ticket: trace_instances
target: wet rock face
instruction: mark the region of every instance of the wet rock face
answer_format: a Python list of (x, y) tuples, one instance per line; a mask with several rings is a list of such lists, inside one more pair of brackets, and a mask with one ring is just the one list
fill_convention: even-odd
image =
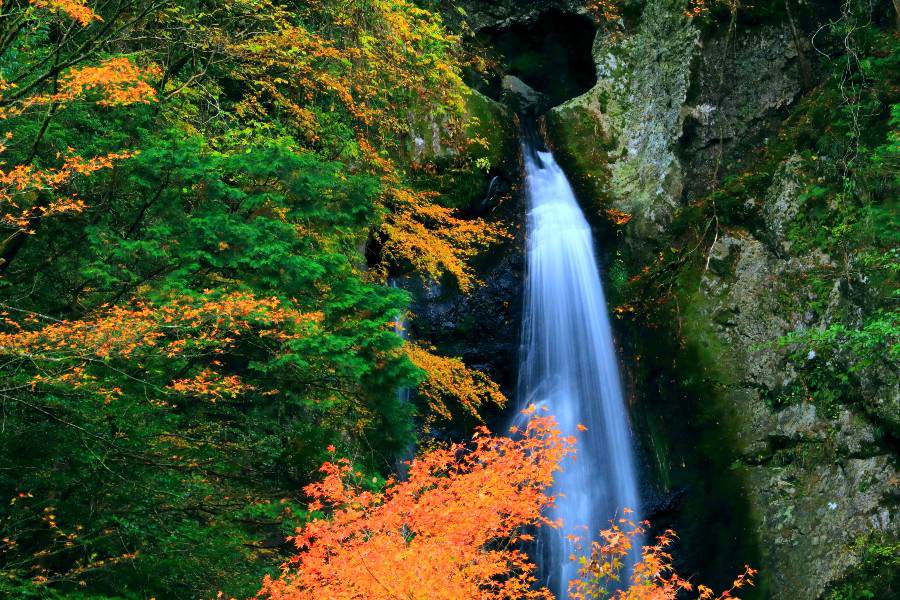
[(519, 233), (502, 251), (496, 251), (497, 260), (481, 265), (477, 275), (483, 283), (465, 296), (452, 289), (437, 283), (428, 286), (412, 283), (408, 284), (415, 297), (411, 308), (414, 317), (410, 331), (412, 338), (427, 340), (440, 348), (443, 354), (462, 357), (467, 366), (483, 371), (499, 384), (506, 397), (513, 401), (515, 393), (521, 321), (524, 275), (523, 235)]
[(505, 75), (501, 81), (503, 103), (515, 111), (519, 114), (526, 114), (533, 115), (542, 112), (548, 103), (547, 97), (543, 94), (533, 89), (517, 77), (510, 75)]
[(477, 31), (473, 43), (494, 66), (486, 73), (473, 77), (472, 84), (487, 95), (499, 99), (503, 89), (504, 77), (514, 76), (544, 96), (540, 112), (581, 94), (590, 89), (596, 81), (594, 64), (591, 55), (591, 49), (595, 34), (595, 21), (584, 15), (551, 8), (537, 13), (530, 18), (482, 28)]
[[(899, 475), (894, 444), (900, 430), (900, 388), (895, 374), (871, 371), (861, 381), (865, 407), (828, 412), (802, 401), (779, 409), (769, 400), (797, 380), (798, 375), (775, 342), (795, 329), (825, 327), (851, 300), (836, 280), (825, 303), (830, 307), (819, 317), (806, 310), (801, 280), (831, 264), (830, 256), (793, 249), (787, 234), (801, 206), (800, 160), (790, 156), (779, 166), (770, 188), (742, 209), (750, 216), (745, 228), (716, 226), (707, 269), (686, 283), (684, 292), (685, 344), (709, 348), (700, 369), (718, 373), (707, 393), (721, 397), (722, 417), (734, 428), (735, 474), (743, 478), (763, 558), (762, 570), (770, 585), (765, 597), (813, 600), (847, 573), (859, 559), (852, 543), (871, 533), (900, 534), (897, 504)], [(599, 80), (591, 90), (551, 110), (545, 118), (547, 132), (559, 160), (575, 182), (585, 207), (595, 214), (610, 207), (632, 214), (622, 248), (636, 264), (647, 263), (648, 255), (668, 233), (675, 212), (707, 193), (728, 174), (723, 165), (734, 164), (773, 136), (802, 89), (797, 49), (787, 24), (773, 23), (704, 35), (667, 0), (650, 0), (636, 23), (617, 36), (598, 34), (592, 50)]]
[(740, 470), (744, 476), (762, 546), (765, 576), (769, 579), (773, 598), (817, 599), (829, 583), (840, 579), (859, 560), (851, 546), (859, 538), (876, 532), (900, 536), (900, 518), (895, 507), (900, 471), (882, 431), (865, 416), (845, 408), (830, 416), (805, 401), (774, 411), (764, 400), (792, 380), (796, 373), (772, 347), (772, 341), (797, 327), (815, 327), (821, 324), (809, 322), (807, 314), (787, 312), (778, 299), (796, 280), (828, 258), (823, 256), (777, 257), (764, 244), (745, 232), (728, 232), (711, 248), (710, 270), (703, 276), (700, 302), (715, 339), (732, 349), (725, 358), (734, 376), (727, 386), (726, 399), (738, 416), (736, 438)]
[[(547, 119), (549, 134), (557, 150), (570, 157), (567, 165), (592, 198), (598, 195), (589, 182), (604, 182), (606, 206), (632, 214), (635, 222), (629, 234), (639, 241), (662, 234), (678, 207), (710, 190), (711, 181), (720, 179), (726, 174), (720, 165), (757, 146), (777, 129), (785, 111), (800, 93), (797, 54), (786, 25), (771, 25), (702, 41), (693, 22), (661, 0), (648, 3), (636, 28), (623, 34), (598, 34), (593, 51), (598, 81), (592, 90), (552, 110)], [(592, 156), (581, 147), (590, 131), (606, 153)]]
[(683, 184), (682, 167), (677, 155), (678, 143), (683, 130), (684, 107), (691, 81), (691, 68), (698, 46), (699, 32), (684, 15), (661, 2), (651, 2), (647, 6), (636, 29), (624, 34), (600, 35), (595, 42), (593, 52), (598, 78), (597, 85), (587, 93), (553, 110), (547, 119), (549, 134), (563, 155), (582, 158), (583, 153), (567, 146), (581, 142), (572, 130), (594, 130), (609, 149), (604, 159), (593, 164), (581, 158), (575, 158), (582, 164), (567, 165), (581, 183), (591, 179), (607, 181), (609, 207), (632, 214), (634, 224), (630, 235), (639, 238), (652, 238), (664, 231), (680, 201)]
[(799, 157), (795, 155), (790, 157), (780, 165), (776, 178), (778, 185), (771, 186), (763, 202), (762, 212), (767, 232), (773, 244), (780, 250), (787, 253), (791, 247), (787, 237), (787, 226), (800, 210), (800, 199), (801, 185), (798, 172), (801, 164)]
[(719, 165), (761, 144), (766, 136), (776, 131), (785, 114), (784, 110), (795, 100), (801, 89), (796, 50), (787, 25), (772, 25), (761, 29), (737, 32), (732, 38), (720, 37), (707, 41), (698, 52), (696, 72), (689, 101), (685, 108), (684, 132), (680, 144), (685, 170), (693, 175), (687, 180), (686, 190), (689, 197), (699, 197), (710, 190), (712, 182), (723, 175)]

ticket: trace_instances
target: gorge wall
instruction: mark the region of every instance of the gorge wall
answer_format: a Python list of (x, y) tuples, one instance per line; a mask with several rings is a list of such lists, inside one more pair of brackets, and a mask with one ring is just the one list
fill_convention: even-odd
[[(789, 343), (792, 332), (829, 331), (835, 326), (862, 328), (873, 301), (865, 293), (865, 276), (851, 274), (850, 259), (804, 240), (810, 186), (816, 182), (811, 164), (829, 159), (799, 149), (789, 127), (807, 117), (804, 101), (828, 89), (829, 65), (815, 57), (836, 54), (814, 36), (828, 21), (842, 18), (840, 4), (825, 2), (808, 5), (796, 19), (779, 2), (736, 18), (722, 12), (705, 20), (688, 17), (682, 4), (667, 0), (625, 3), (620, 21), (598, 26), (590, 53), (596, 83), (575, 98), (543, 98), (552, 108), (541, 118), (544, 130), (603, 240), (603, 258), (630, 390), (634, 423), (642, 441), (648, 518), (682, 532), (681, 561), (703, 580), (721, 584), (746, 561), (763, 571), (756, 597), (811, 599), (824, 597), (859, 570), (873, 544), (895, 540), (900, 532), (897, 451), (900, 432), (900, 396), (895, 355), (859, 366), (838, 351), (820, 357), (811, 344)], [(522, 217), (514, 114), (499, 102), (510, 86), (475, 80), (482, 132), (496, 149), (481, 184), (492, 182), (487, 197), (474, 203), (509, 224), (514, 237), (478, 267), (484, 285), (467, 297), (443, 286), (415, 290), (413, 331), (494, 376), (507, 391), (513, 391), (521, 305)], [(489, 46), (511, 31), (538, 31), (547, 14), (588, 19), (588, 1), (496, 2), (459, 2), (478, 43)], [(834, 397), (824, 402), (810, 378), (821, 371), (850, 373)], [(552, 94), (526, 72), (542, 68), (540, 60), (514, 73), (540, 92)], [(509, 74), (509, 61), (501, 56), (495, 79)], [(891, 12), (874, 10), (875, 19), (890, 24)], [(500, 55), (516, 50), (508, 36)]]
[[(686, 375), (692, 366), (704, 373), (706, 402), (714, 403), (734, 442), (731, 474), (742, 480), (772, 597), (816, 598), (858, 562), (859, 540), (882, 532), (895, 537), (900, 527), (897, 517), (896, 421), (900, 408), (895, 366), (879, 367), (862, 374), (859, 402), (826, 408), (807, 397), (775, 404), (797, 380), (797, 366), (775, 342), (794, 330), (824, 329), (861, 311), (840, 272), (826, 268), (837, 258), (793, 243), (786, 234), (801, 207), (800, 157), (790, 152), (777, 165), (762, 193), (742, 200), (745, 204), (727, 224), (713, 213), (697, 252), (708, 253), (702, 269), (686, 269), (673, 286), (680, 305), (677, 327), (668, 327), (697, 362), (676, 371)], [(585, 199), (602, 199), (604, 208), (618, 209), (633, 216), (621, 233), (632, 268), (652, 260), (649, 255), (660, 250), (659, 238), (676, 244), (680, 236), (671, 226), (681, 208), (702, 198), (755, 151), (779, 135), (779, 127), (804, 92), (802, 53), (811, 52), (803, 37), (794, 38), (785, 19), (702, 31), (666, 2), (648, 2), (634, 28), (598, 37), (593, 50), (599, 81), (593, 90), (550, 111), (547, 128), (556, 146), (566, 150), (569, 170), (584, 181)], [(634, 382), (638, 398), (654, 393), (639, 380)], [(603, 152), (584, 151), (596, 137)], [(819, 310), (808, 307), (813, 301), (825, 306)], [(823, 20), (831, 7), (821, 6)], [(651, 443), (667, 445), (656, 436)], [(666, 448), (652, 451), (666, 456)]]

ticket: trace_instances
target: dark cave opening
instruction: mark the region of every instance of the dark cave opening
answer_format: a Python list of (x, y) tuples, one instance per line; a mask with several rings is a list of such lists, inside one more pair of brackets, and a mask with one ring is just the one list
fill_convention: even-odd
[(490, 66), (487, 73), (472, 74), (469, 84), (495, 100), (501, 96), (501, 80), (504, 75), (515, 76), (537, 91), (545, 95), (548, 106), (554, 106), (588, 91), (597, 81), (591, 50), (596, 31), (595, 25), (588, 17), (551, 9), (526, 22), (517, 22), (507, 26), (482, 29), (475, 36), (475, 46), (484, 52)]

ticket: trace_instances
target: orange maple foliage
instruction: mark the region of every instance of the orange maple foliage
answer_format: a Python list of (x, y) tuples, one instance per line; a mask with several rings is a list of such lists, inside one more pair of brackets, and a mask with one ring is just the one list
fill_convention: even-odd
[[(216, 356), (223, 354), (237, 343), (241, 335), (253, 334), (259, 343), (269, 340), (278, 343), (301, 337), (312, 330), (321, 318), (320, 314), (297, 311), (275, 298), (258, 298), (246, 293), (237, 292), (219, 296), (208, 294), (200, 298), (175, 298), (162, 306), (138, 301), (132, 306), (111, 306), (92, 317), (74, 321), (54, 320), (45, 325), (46, 318), (31, 314), (21, 323), (8, 317), (9, 313), (0, 313), (8, 330), (0, 333), (0, 353), (10, 359), (20, 358), (47, 366), (32, 377), (32, 385), (61, 385), (77, 389), (89, 389), (111, 401), (122, 394), (121, 390), (101, 387), (89, 368), (116, 358), (138, 362), (151, 356), (160, 356), (168, 359)], [(192, 377), (175, 380), (167, 387), (171, 392), (204, 397), (211, 400), (233, 397), (251, 388), (237, 378), (218, 375), (213, 368), (219, 364), (213, 360), (211, 365)]]
[[(529, 423), (524, 431), (512, 427), (515, 439), (491, 436), (487, 430), (479, 427), (470, 445), (454, 444), (447, 448), (429, 451), (410, 463), (408, 481), (388, 480), (381, 491), (372, 491), (346, 458), (322, 465), (323, 479), (304, 488), (311, 498), (310, 511), (329, 511), (329, 519), (316, 516), (299, 529), (292, 539), (300, 553), (282, 566), (280, 578), (267, 577), (257, 597), (268, 600), (384, 600), (400, 598), (415, 600), (553, 600), (551, 592), (537, 584), (532, 563), (516, 544), (533, 540), (522, 528), (530, 526), (558, 526), (541, 515), (555, 501), (547, 492), (563, 459), (574, 454), (575, 438), (562, 436), (552, 416), (536, 416), (537, 408), (528, 407)], [(643, 538), (648, 522), (637, 524), (622, 517), (601, 533), (601, 540), (591, 543), (589, 556), (581, 557), (578, 577), (570, 582), (569, 597), (573, 600), (608, 598), (615, 600), (674, 600), (694, 591), (698, 600), (738, 600), (737, 591), (752, 584), (756, 570), (748, 567), (719, 595), (705, 585), (695, 585), (676, 573), (668, 550), (677, 536), (669, 529), (641, 549), (641, 557), (623, 586), (620, 577), (626, 557), (631, 554), (635, 540)]]
[[(111, 168), (115, 162), (135, 156), (135, 152), (116, 152), (88, 159), (72, 154), (64, 159), (62, 165), (57, 168), (39, 169), (31, 165), (18, 165), (8, 170), (0, 169), (0, 224), (30, 233), (28, 228), (34, 219), (48, 216), (80, 212), (85, 209), (85, 203), (73, 194), (67, 195), (59, 193), (75, 176), (86, 176), (102, 169)], [(48, 194), (49, 200), (39, 201), (39, 194)], [(4, 149), (0, 145), (0, 153)]]
[(160, 69), (155, 65), (145, 68), (140, 68), (127, 58), (119, 56), (108, 59), (95, 66), (86, 66), (75, 69), (64, 75), (61, 81), (61, 90), (58, 94), (48, 97), (55, 101), (70, 101), (95, 91), (99, 96), (96, 100), (97, 104), (103, 106), (122, 106), (139, 103), (150, 103), (157, 100), (156, 90), (148, 83), (146, 79), (161, 76)]
[(139, 104), (149, 104), (158, 100), (157, 91), (148, 81), (161, 75), (159, 67), (154, 65), (143, 68), (135, 64), (127, 57), (121, 56), (107, 59), (98, 64), (75, 67), (59, 76), (58, 90), (52, 93), (27, 95), (19, 98), (16, 92), (16, 86), (0, 78), (0, 101), (4, 101), (0, 111), (0, 119), (7, 119), (20, 115), (33, 108), (49, 105), (63, 105), (79, 101), (83, 101), (106, 107)]
[(237, 375), (225, 375), (218, 373), (211, 368), (205, 368), (191, 378), (173, 380), (169, 388), (178, 393), (206, 399), (213, 403), (220, 399), (233, 399), (244, 393), (255, 389), (252, 385), (246, 384)]
[(727, 7), (733, 14), (738, 8), (737, 0), (689, 0), (684, 11), (685, 16), (692, 18), (697, 18), (709, 15), (712, 8), (717, 5)]
[(622, 18), (620, 4), (614, 0), (589, 0), (585, 6), (586, 11), (590, 14), (598, 25), (614, 23)]
[[(53, 77), (52, 93), (36, 91), (26, 85), (24, 89), (0, 76), (0, 122), (21, 116), (32, 109), (46, 107), (47, 121), (62, 108), (76, 102), (85, 102), (105, 107), (145, 104), (157, 101), (156, 91), (148, 81), (161, 75), (159, 68), (154, 65), (144, 68), (137, 66), (128, 57), (117, 56), (103, 60), (95, 65), (77, 65)], [(87, 206), (73, 193), (65, 193), (64, 189), (77, 176), (84, 176), (112, 167), (114, 163), (135, 156), (135, 152), (122, 151), (89, 158), (81, 157), (70, 147), (59, 166), (35, 166), (32, 156), (23, 163), (9, 167), (0, 161), (0, 225), (13, 230), (0, 243), (0, 250), (5, 251), (8, 244), (27, 233), (33, 233), (34, 224), (45, 217), (83, 211)], [(83, 27), (101, 18), (80, 0), (30, 0), (31, 4), (40, 9), (67, 16)], [(13, 133), (6, 132), (5, 143), (13, 139)], [(0, 155), (7, 149), (4, 142), (0, 147)], [(23, 25), (29, 22), (24, 16)]]
[(531, 600), (552, 598), (548, 590), (535, 587), (534, 567), (523, 552), (515, 547), (515, 542), (530, 539), (521, 529), (532, 524), (551, 525), (540, 514), (554, 500), (546, 493), (563, 458), (573, 452), (574, 439), (562, 437), (552, 417), (534, 417), (520, 438), (493, 437), (480, 428), (469, 445), (454, 444), (447, 448), (431, 451), (411, 462), (407, 481), (389, 480), (381, 492), (367, 491), (355, 478), (349, 462), (345, 458), (323, 465), (324, 480), (305, 489), (314, 500), (313, 509), (330, 508), (331, 519), (315, 518), (299, 529), (293, 540), (300, 553), (284, 566), (280, 578), (267, 577), (258, 596), (270, 600), (384, 600), (400, 598), (412, 600)]
[(685, 597), (686, 593), (696, 591), (698, 600), (740, 600), (734, 594), (738, 589), (751, 584), (756, 571), (749, 567), (734, 580), (731, 587), (718, 595), (710, 588), (701, 584), (696, 586), (676, 573), (672, 565), (672, 557), (668, 550), (677, 537), (674, 531), (666, 530), (656, 538), (655, 543), (642, 547), (640, 559), (632, 570), (627, 587), (611, 590), (620, 585), (619, 581), (625, 558), (631, 554), (634, 542), (645, 534), (648, 522), (637, 524), (626, 518), (620, 518), (600, 534), (602, 540), (592, 542), (589, 556), (581, 558), (578, 577), (569, 582), (569, 597), (573, 600), (585, 600), (608, 597), (612, 600), (674, 600)]
[[(199, 341), (214, 340), (227, 344), (232, 341), (231, 336), (251, 329), (253, 323), (264, 323), (270, 327), (257, 330), (256, 335), (284, 340), (298, 335), (282, 325), (289, 322), (299, 325), (317, 322), (321, 316), (317, 313), (303, 313), (287, 308), (276, 298), (258, 298), (248, 293), (234, 292), (217, 297), (211, 293), (201, 298), (177, 298), (161, 306), (155, 306), (138, 300), (133, 307), (113, 306), (94, 317), (75, 321), (57, 321), (35, 330), (26, 330), (13, 320), (6, 319), (5, 323), (13, 327), (15, 331), (0, 333), (0, 349), (34, 354), (58, 351), (89, 354), (103, 359), (115, 355), (127, 357), (146, 347), (158, 347), (172, 358), (184, 352), (184, 333), (192, 333), (191, 338)], [(25, 321), (35, 323), (42, 319), (38, 316), (32, 316)]]
[(449, 397), (459, 403), (467, 413), (480, 420), (479, 410), (486, 402), (501, 407), (505, 405), (506, 399), (496, 383), (480, 371), (468, 368), (460, 359), (439, 356), (413, 342), (407, 342), (404, 346), (404, 350), (412, 362), (425, 372), (426, 376), (419, 386), (419, 392), (427, 401), (431, 410), (435, 415), (448, 419), (452, 419), (452, 414), (445, 401)]
[[(252, 90), (236, 108), (238, 115), (264, 117), (274, 104), (312, 149), (334, 152), (332, 145), (356, 145), (341, 151), (363, 159), (358, 166), (382, 180), (382, 205), (386, 210), (383, 225), (383, 259), (395, 262), (408, 262), (421, 275), (434, 279), (446, 272), (453, 276), (464, 292), (476, 283), (467, 262), (477, 251), (505, 237), (502, 228), (480, 219), (463, 220), (451, 209), (438, 205), (436, 194), (415, 190), (406, 184), (397, 158), (416, 114), (441, 118), (443, 135), (451, 139), (463, 130), (467, 89), (462, 82), (459, 66), (448, 59), (449, 52), (434, 50), (452, 48), (459, 40), (445, 31), (437, 18), (406, 0), (352, 0), (339, 4), (312, 0), (299, 9), (302, 21), (316, 24), (316, 32), (295, 23), (275, 4), (264, 2), (272, 31), (233, 41), (223, 40), (231, 54), (239, 59), (239, 69), (233, 74)], [(325, 140), (330, 112), (344, 112), (353, 127), (355, 139)], [(325, 104), (332, 106), (328, 114), (314, 107)]]
[(29, 0), (30, 4), (38, 8), (43, 9), (56, 14), (61, 14), (77, 22), (82, 26), (86, 26), (95, 21), (102, 21), (102, 18), (86, 5), (85, 0)]
[(631, 214), (615, 209), (610, 208), (610, 209), (605, 210), (606, 217), (616, 225), (624, 225), (630, 222), (632, 218)]

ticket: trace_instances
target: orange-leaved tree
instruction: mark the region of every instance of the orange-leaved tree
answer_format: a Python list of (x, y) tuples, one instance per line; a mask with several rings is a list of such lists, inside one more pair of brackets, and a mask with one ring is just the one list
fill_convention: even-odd
[(553, 417), (535, 416), (519, 438), (493, 437), (484, 429), (478, 430), (469, 445), (456, 444), (426, 453), (411, 463), (407, 481), (389, 480), (381, 491), (368, 491), (345, 458), (323, 465), (324, 479), (305, 488), (314, 500), (313, 509), (329, 508), (330, 518), (316, 518), (300, 528), (293, 540), (300, 553), (284, 566), (281, 577), (266, 579), (259, 596), (271, 600), (342, 599), (515, 600), (552, 598), (548, 590), (536, 586), (533, 565), (516, 543), (530, 539), (522, 527), (549, 523), (541, 513), (554, 500), (547, 492), (563, 458), (574, 451), (572, 438), (562, 437)]
[(744, 572), (734, 579), (730, 588), (718, 594), (706, 585), (692, 583), (674, 570), (669, 549), (676, 539), (675, 531), (667, 530), (657, 536), (654, 542), (641, 548), (641, 558), (633, 568), (627, 581), (622, 582), (622, 574), (626, 559), (631, 554), (635, 541), (643, 537), (650, 522), (635, 523), (626, 517), (631, 512), (625, 509), (625, 517), (611, 521), (610, 527), (600, 533), (600, 540), (591, 542), (589, 555), (578, 558), (580, 566), (578, 576), (569, 583), (569, 597), (573, 600), (589, 600), (599, 598), (609, 598), (613, 600), (674, 600), (687, 597), (688, 593), (694, 592), (699, 600), (740, 600), (735, 594), (739, 589), (752, 584), (756, 570), (746, 566)]
[[(157, 100), (156, 90), (148, 81), (159, 76), (159, 68), (153, 65), (141, 68), (125, 55), (107, 55), (99, 51), (107, 40), (120, 32), (114, 21), (101, 26), (104, 20), (82, 0), (31, 0), (27, 3), (11, 3), (3, 8), (2, 18), (9, 24), (0, 35), (0, 56), (7, 52), (17, 52), (18, 59), (0, 75), (0, 125), (6, 128), (0, 154), (5, 154), (10, 145), (24, 145), (13, 159), (0, 161), (0, 272), (4, 272), (18, 252), (28, 234), (33, 234), (38, 223), (46, 217), (84, 211), (85, 204), (73, 190), (73, 180), (111, 167), (117, 162), (135, 155), (129, 151), (113, 151), (91, 157), (83, 157), (72, 147), (56, 153), (55, 161), (41, 160), (40, 151), (51, 124), (65, 108), (79, 103), (108, 107), (148, 104)], [(51, 53), (31, 52), (28, 46), (48, 31), (56, 32), (56, 47)], [(29, 139), (19, 140), (13, 131), (35, 115), (39, 115), (37, 130)], [(141, 12), (129, 14), (129, 19), (140, 20)]]
[(459, 404), (468, 415), (481, 420), (480, 409), (485, 404), (492, 404), (498, 407), (503, 407), (507, 400), (497, 384), (481, 371), (467, 367), (461, 359), (441, 356), (419, 344), (408, 342), (404, 346), (404, 351), (414, 365), (421, 369), (425, 375), (418, 387), (419, 394), (426, 400), (432, 415), (451, 420), (453, 414), (447, 402), (448, 399)]
[[(313, 518), (298, 529), (292, 540), (300, 552), (283, 566), (280, 578), (267, 577), (257, 597), (267, 600), (311, 600), (321, 598), (352, 600), (424, 599), (433, 600), (553, 600), (553, 596), (534, 576), (535, 567), (521, 547), (532, 540), (528, 526), (559, 526), (542, 515), (555, 499), (548, 492), (564, 458), (574, 454), (575, 438), (562, 436), (553, 416), (532, 416), (525, 430), (511, 429), (516, 438), (493, 436), (481, 427), (469, 445), (458, 444), (426, 452), (411, 463), (407, 481), (388, 480), (379, 492), (344, 458), (322, 465), (323, 479), (306, 487)], [(737, 591), (752, 584), (756, 571), (748, 566), (732, 583), (731, 587), (717, 595), (709, 586), (691, 583), (674, 570), (669, 549), (677, 535), (668, 529), (640, 551), (640, 559), (623, 581), (623, 569), (636, 541), (644, 538), (649, 522), (635, 523), (626, 517), (613, 521), (589, 547), (591, 552), (579, 558), (579, 575), (569, 583), (568, 597), (574, 600), (609, 598), (616, 600), (674, 600), (694, 591), (698, 600), (738, 600)]]
[[(9, 364), (24, 362), (37, 367), (28, 384), (32, 392), (68, 394), (71, 399), (77, 393), (108, 404), (126, 393), (119, 387), (109, 383), (111, 376), (127, 371), (130, 379), (140, 385), (140, 395), (150, 398), (150, 403), (160, 407), (168, 406), (175, 398), (186, 396), (215, 403), (219, 399), (235, 397), (254, 388), (232, 373), (221, 373), (224, 357), (235, 350), (243, 338), (249, 338), (256, 348), (263, 348), (274, 354), (283, 353), (285, 345), (313, 333), (322, 314), (303, 312), (274, 297), (261, 298), (242, 292), (215, 294), (210, 292), (195, 298), (178, 297), (159, 304), (137, 301), (131, 306), (109, 306), (90, 318), (71, 321), (59, 320), (2, 305), (0, 312), (6, 331), (0, 331), (0, 353)], [(163, 373), (158, 364), (181, 365), (177, 370), (179, 377), (158, 378)]]

